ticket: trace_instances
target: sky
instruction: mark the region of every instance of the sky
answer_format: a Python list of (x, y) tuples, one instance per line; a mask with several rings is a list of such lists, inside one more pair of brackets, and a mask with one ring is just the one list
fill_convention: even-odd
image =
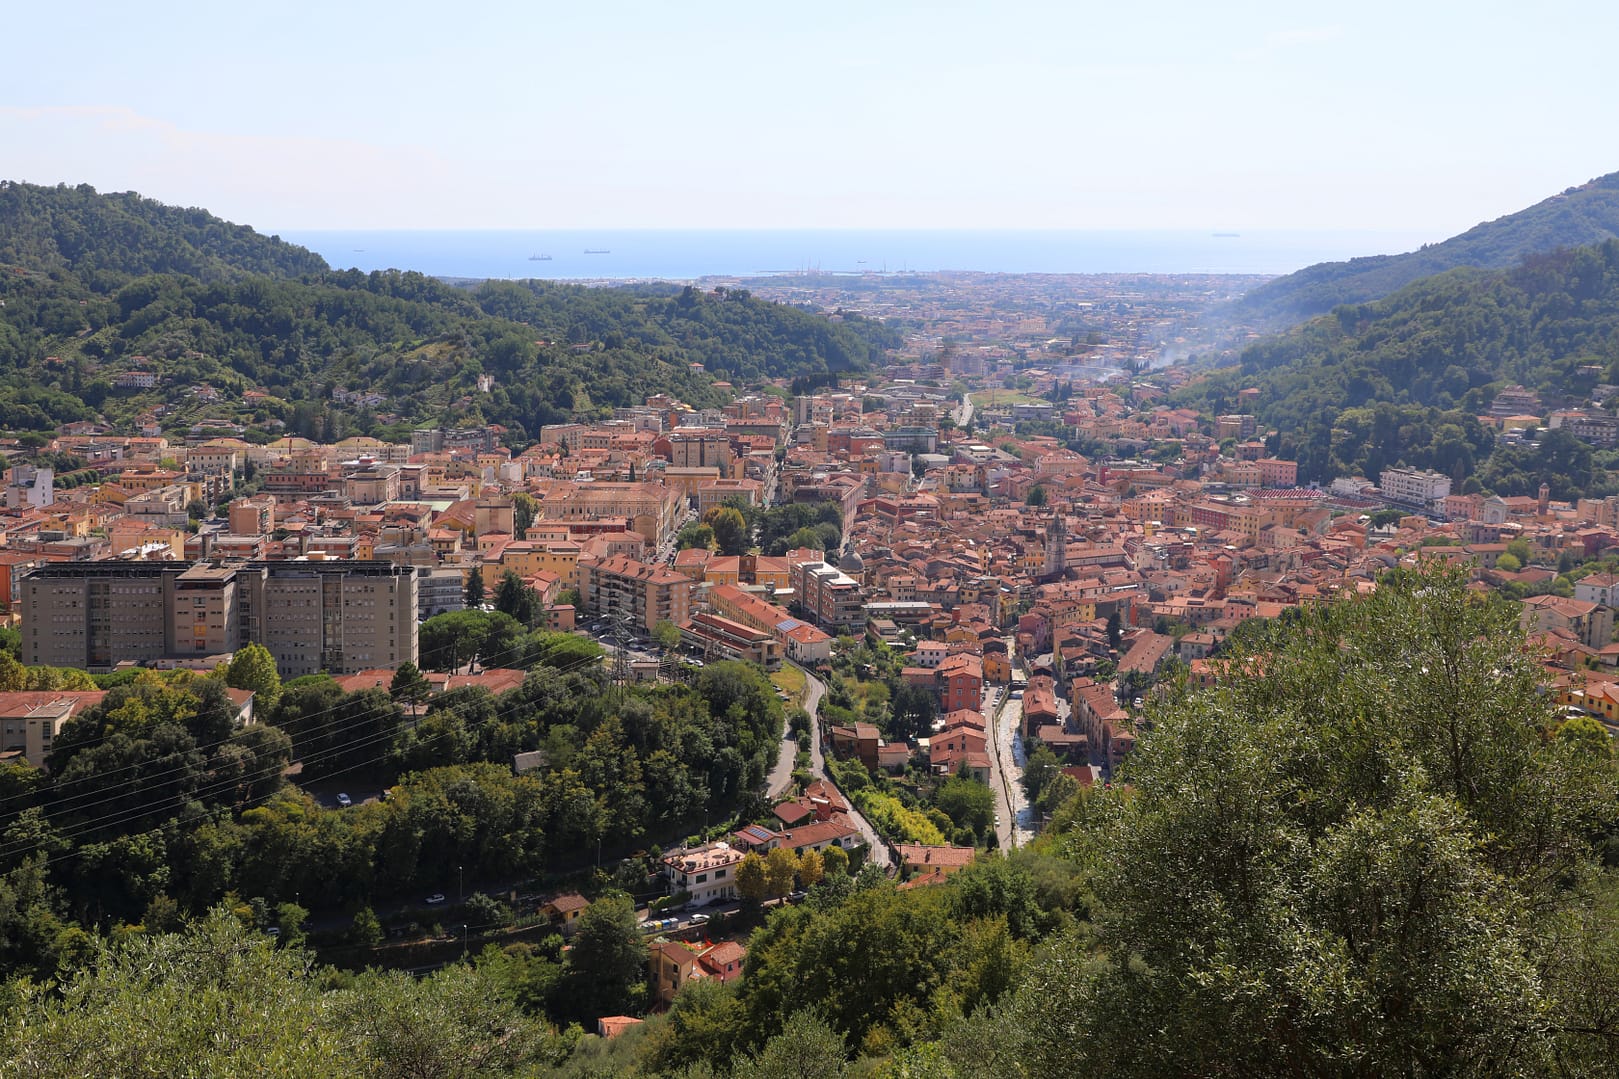
[(0, 178), (133, 191), (264, 229), (727, 228), (1341, 229), (1418, 232), (1437, 240), (1619, 168), (1611, 138), (1619, 90), (1609, 75), (1619, 4), (1422, 1), (1340, 4), (1081, 1), (977, 3), (825, 0), (821, 3), (443, 2), (95, 3), (59, 0), (11, 7), (0, 21)]

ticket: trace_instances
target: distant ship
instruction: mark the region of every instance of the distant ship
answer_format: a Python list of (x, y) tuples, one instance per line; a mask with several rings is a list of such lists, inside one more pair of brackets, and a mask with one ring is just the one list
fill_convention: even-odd
[(528, 257), (528, 261), (552, 261), (552, 256), (548, 254), (533, 254)]
[(611, 250), (601, 249), (585, 249), (583, 254), (590, 255), (607, 255), (611, 254)]

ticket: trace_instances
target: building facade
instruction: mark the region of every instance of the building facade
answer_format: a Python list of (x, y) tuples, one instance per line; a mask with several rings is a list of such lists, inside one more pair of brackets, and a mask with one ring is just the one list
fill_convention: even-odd
[(332, 560), (321, 562), (257, 562), (223, 565), (122, 561), (58, 563), (36, 568), (23, 577), (21, 605), (24, 661), (30, 665), (64, 666), (106, 672), (121, 663), (219, 655), (254, 641), (271, 650), (283, 678), (325, 672), (341, 674), (417, 660), (417, 590), (415, 569), (386, 563)]

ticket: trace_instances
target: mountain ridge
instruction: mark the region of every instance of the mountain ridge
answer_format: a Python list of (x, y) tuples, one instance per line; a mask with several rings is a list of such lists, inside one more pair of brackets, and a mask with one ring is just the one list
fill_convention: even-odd
[[(855, 315), (829, 316), (755, 298), (745, 289), (700, 290), (672, 285), (597, 288), (540, 281), (487, 281), (465, 289), (416, 272), (331, 270), (318, 255), (199, 210), (169, 207), (137, 195), (98, 195), (93, 188), (5, 183), (0, 192), (0, 429), (44, 433), (67, 421), (99, 418), (122, 425), (163, 405), (165, 429), (184, 430), (199, 419), (223, 419), (262, 440), (283, 432), (315, 437), (355, 433), (393, 437), (421, 423), (500, 423), (521, 440), (544, 425), (642, 403), (650, 394), (669, 394), (700, 409), (726, 400), (717, 378), (740, 383), (861, 370), (899, 341), (895, 329)], [(161, 386), (130, 394), (118, 376), (138, 369), (157, 373)], [(183, 390), (208, 387), (216, 404)], [(242, 396), (250, 388), (271, 395), (251, 403)]]
[(1505, 270), (1526, 256), (1563, 248), (1586, 246), (1619, 236), (1619, 171), (1570, 188), (1523, 209), (1478, 224), (1457, 235), (1410, 252), (1315, 264), (1257, 287), (1236, 302), (1233, 309), (1239, 318), (1273, 328), (1296, 324), (1346, 303), (1363, 303), (1382, 298), (1419, 279), (1463, 266)]

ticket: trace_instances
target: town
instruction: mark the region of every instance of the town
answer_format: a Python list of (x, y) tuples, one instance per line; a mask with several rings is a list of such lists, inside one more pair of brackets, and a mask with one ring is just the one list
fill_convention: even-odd
[[(795, 901), (828, 873), (877, 872), (916, 889), (968, 868), (982, 851), (1026, 846), (1076, 791), (1109, 785), (1150, 721), (1154, 696), (1218, 685), (1229, 649), (1309, 607), (1435, 558), (1467, 567), (1475, 588), (1514, 597), (1565, 712), (1619, 726), (1619, 573), (1600, 559), (1619, 542), (1619, 497), (1566, 502), (1454, 492), (1452, 476), (1402, 467), (1306, 487), (1251, 411), (1209, 416), (1165, 402), (1195, 372), (1159, 365), (1185, 305), (1244, 282), (1093, 281), (1094, 301), (1051, 307), (1043, 290), (899, 289), (908, 299), (840, 284), (747, 282), (787, 298), (903, 318), (913, 329), (884, 372), (735, 389), (723, 408), (694, 408), (663, 394), (599, 419), (543, 426), (532, 445), (514, 445), (498, 425), (417, 428), (407, 444), (356, 436), (325, 444), (293, 436), (258, 443), (201, 426), (173, 441), (152, 416), (131, 431), (71, 422), (43, 447), (12, 445), (0, 525), (0, 592), (25, 668), (90, 672), (224, 670), (249, 648), (267, 653), (281, 679), (329, 674), (342, 691), (388, 690), (417, 724), (455, 691), (480, 689), (497, 698), (522, 686), (535, 655), (479, 636), (495, 616), (577, 645), (563, 665), (626, 687), (688, 682), (715, 663), (742, 662), (767, 674), (789, 717), (755, 808), (656, 854), (654, 890), (632, 872), (654, 1008), (667, 1007), (688, 981), (741, 977), (750, 909)], [(107, 690), (62, 682), (0, 691), (0, 752), (8, 763), (46, 769), (63, 726), (104, 699)], [(318, 754), (288, 773), (333, 812), (390, 796), (358, 766), (318, 768)], [(1481, 420), (1511, 439), (1537, 427), (1545, 410), (1532, 392), (1509, 386)], [(531, 923), (569, 935), (592, 904), (577, 889), (524, 897)], [(386, 936), (404, 936), (448, 902), (443, 891), (398, 909)], [(1553, 411), (1550, 422), (1591, 440), (1613, 433), (1580, 410)], [(231, 688), (235, 723), (255, 723), (254, 693)], [(514, 772), (547, 767), (544, 749), (513, 754)], [(607, 1036), (638, 1019), (594, 1016)], [(456, 910), (470, 909), (458, 870)]]

